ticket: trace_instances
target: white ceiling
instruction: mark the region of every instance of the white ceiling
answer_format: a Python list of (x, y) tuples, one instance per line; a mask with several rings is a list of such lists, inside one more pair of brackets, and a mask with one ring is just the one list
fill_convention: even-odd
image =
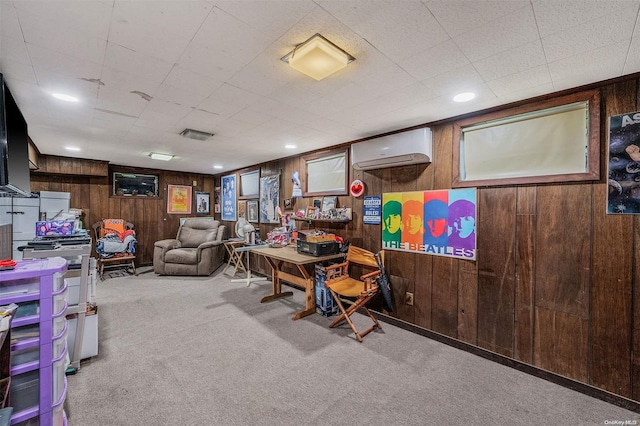
[[(107, 160), (115, 164), (213, 174), (432, 121), (640, 71), (640, 0), (569, 1), (565, 0), (379, 0), (184, 0), (160, 1), (100, 0), (64, 1), (0, 0), (0, 69), (28, 122), (30, 136), (43, 154)], [(280, 58), (317, 31), (357, 58), (345, 69), (319, 82), (290, 69)], [(216, 134), (207, 141), (190, 140), (178, 135), (185, 127)], [(472, 90), (478, 97), (462, 105), (451, 101), (455, 93)], [(150, 151), (176, 155), (170, 163), (150, 160)], [(75, 96), (81, 101), (71, 104), (51, 97), (55, 91)], [(79, 152), (65, 151), (66, 146), (81, 148)], [(298, 146), (293, 151), (285, 148), (286, 143)]]

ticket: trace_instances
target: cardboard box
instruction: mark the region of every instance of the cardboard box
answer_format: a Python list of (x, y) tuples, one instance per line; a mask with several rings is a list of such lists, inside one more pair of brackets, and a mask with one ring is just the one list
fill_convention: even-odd
[[(85, 315), (85, 326), (82, 341), (80, 359), (84, 359), (99, 355), (98, 354), (98, 319), (97, 306), (95, 314)], [(75, 344), (75, 338), (77, 322), (77, 318), (69, 318), (68, 323), (67, 346), (69, 355), (72, 356)]]
[(298, 241), (317, 243), (324, 242), (330, 242), (335, 241), (335, 235), (331, 233), (329, 234), (321, 232), (323, 231), (313, 230), (298, 230)]

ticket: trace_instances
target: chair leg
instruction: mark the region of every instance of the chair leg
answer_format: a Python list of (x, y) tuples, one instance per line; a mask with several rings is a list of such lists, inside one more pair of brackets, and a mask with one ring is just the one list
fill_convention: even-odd
[[(354, 332), (357, 339), (360, 343), (362, 342), (364, 337), (376, 328), (381, 329), (380, 325), (376, 318), (371, 313), (365, 305), (373, 296), (373, 295), (362, 298), (358, 298), (354, 304), (345, 309), (343, 304), (338, 295), (334, 291), (330, 289), (332, 295), (339, 307), (342, 313), (329, 325), (330, 329), (336, 326), (344, 320), (346, 321)], [(364, 309), (366, 313), (372, 320), (374, 324), (363, 332), (358, 332), (350, 317), (350, 316), (361, 307)]]

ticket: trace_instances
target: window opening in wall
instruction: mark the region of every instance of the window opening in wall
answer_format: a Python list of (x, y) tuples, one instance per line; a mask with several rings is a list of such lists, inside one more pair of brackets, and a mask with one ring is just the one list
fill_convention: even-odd
[(158, 196), (158, 175), (153, 175), (137, 174), (131, 173), (113, 172), (113, 195), (120, 196)]
[(305, 163), (306, 173), (305, 186), (306, 188), (305, 195), (345, 195), (347, 192), (347, 148), (339, 150), (315, 154), (303, 158)]

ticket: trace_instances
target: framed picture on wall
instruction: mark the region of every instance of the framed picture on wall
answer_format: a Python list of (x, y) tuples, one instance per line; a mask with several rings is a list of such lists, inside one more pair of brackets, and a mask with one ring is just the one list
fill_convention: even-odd
[(247, 201), (245, 200), (238, 200), (238, 207), (237, 212), (238, 218), (246, 218), (247, 205)]
[(168, 185), (167, 204), (167, 214), (191, 214), (192, 186), (174, 185)]
[(248, 200), (246, 205), (247, 211), (247, 218), (248, 222), (253, 223), (257, 223), (259, 220), (259, 213), (258, 200)]
[(196, 215), (206, 215), (210, 214), (210, 192), (202, 192), (196, 191)]
[(236, 176), (234, 173), (233, 175), (222, 176), (222, 192), (221, 196), (222, 200), (222, 220), (229, 221), (236, 221)]

